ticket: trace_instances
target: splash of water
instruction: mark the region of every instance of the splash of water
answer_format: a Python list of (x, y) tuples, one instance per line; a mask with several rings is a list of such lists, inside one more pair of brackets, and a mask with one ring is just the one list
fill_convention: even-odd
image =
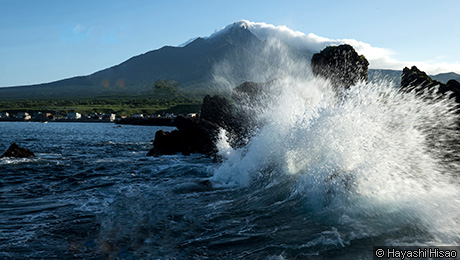
[(360, 83), (337, 96), (328, 82), (308, 75), (291, 77), (285, 74), (273, 83), (272, 95), (257, 111), (255, 121), (260, 123), (248, 144), (240, 149), (231, 149), (223, 132), (218, 145), (221, 154), (226, 160), (215, 170), (212, 180), (222, 186), (252, 186), (262, 179), (296, 178), (291, 192), (305, 201), (306, 207), (320, 219), (334, 226), (342, 226), (342, 239), (346, 241), (400, 230), (413, 225), (433, 243), (442, 244), (459, 244), (460, 233), (455, 227), (460, 223), (460, 194), (456, 172), (460, 167), (454, 147), (458, 139), (457, 125), (458, 121), (453, 101), (430, 92), (417, 96), (413, 93), (401, 93), (389, 82)]

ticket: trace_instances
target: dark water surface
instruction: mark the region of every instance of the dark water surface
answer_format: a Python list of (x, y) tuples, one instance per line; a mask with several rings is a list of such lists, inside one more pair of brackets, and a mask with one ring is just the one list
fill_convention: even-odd
[(216, 166), (211, 159), (199, 155), (183, 156), (145, 157), (151, 146), (150, 141), (159, 127), (143, 126), (125, 126), (118, 128), (113, 124), (0, 122), (0, 151), (5, 151), (13, 141), (35, 153), (37, 158), (27, 159), (0, 159), (0, 259), (372, 259), (372, 245), (388, 243), (388, 239), (406, 239), (411, 242), (424, 236), (424, 230), (410, 225), (392, 231), (373, 234), (373, 230), (343, 218), (341, 222), (329, 222), (328, 217), (335, 214), (331, 210), (323, 212), (319, 210), (312, 213), (305, 205), (302, 193), (295, 192), (294, 178), (260, 178), (253, 186), (240, 188), (212, 188), (200, 183), (203, 179), (211, 177)]

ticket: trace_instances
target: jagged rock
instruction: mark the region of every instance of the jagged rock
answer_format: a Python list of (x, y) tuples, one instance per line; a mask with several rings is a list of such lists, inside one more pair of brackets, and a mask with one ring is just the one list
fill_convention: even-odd
[(416, 90), (416, 91), (429, 87), (433, 87), (437, 85), (442, 85), (442, 83), (434, 80), (428, 76), (425, 72), (419, 70), (416, 66), (412, 66), (411, 69), (410, 69), (406, 67), (403, 69), (401, 80), (401, 89), (407, 92), (409, 91)]
[(153, 156), (168, 155), (180, 153), (184, 155), (188, 155), (192, 153), (201, 153), (207, 155), (214, 155), (217, 151), (215, 144), (219, 130), (219, 126), (216, 124), (203, 119), (186, 118), (179, 116), (173, 121), (178, 130), (175, 130), (171, 132), (165, 132), (161, 130), (157, 131), (155, 135), (155, 139), (153, 143), (154, 147), (149, 152), (146, 156)]
[(29, 150), (30, 149), (23, 148), (19, 146), (14, 142), (15, 143), (12, 143), (8, 149), (0, 158), (7, 157), (20, 158), (24, 158), (35, 157), (34, 153)]
[(261, 97), (265, 96), (266, 90), (267, 89), (266, 84), (257, 83), (253, 82), (244, 82), (235, 88), (232, 93), (232, 99), (239, 104), (248, 104), (252, 103), (257, 102), (259, 101)]
[(236, 146), (236, 142), (241, 142), (243, 136), (245, 136), (243, 126), (245, 125), (244, 118), (239, 116), (232, 108), (229, 102), (226, 98), (215, 95), (215, 96), (206, 95), (201, 108), (201, 114), (199, 119), (191, 118), (177, 117), (172, 124), (177, 127), (177, 130), (170, 132), (158, 131), (155, 135), (155, 139), (153, 143), (154, 147), (147, 155), (150, 156), (155, 156), (180, 153), (187, 155), (191, 153), (200, 153), (208, 155), (215, 155), (217, 152), (216, 143), (220, 129), (227, 130), (230, 143)]
[(460, 82), (459, 82), (456, 80), (452, 79), (450, 80), (445, 84), (448, 86), (452, 88), (456, 88), (460, 89)]
[(222, 127), (227, 126), (232, 120), (232, 113), (230, 105), (226, 98), (215, 95), (212, 98), (210, 95), (206, 95), (203, 100), (201, 108), (200, 118), (216, 124)]
[(182, 133), (183, 138), (184, 146), (183, 154), (200, 153), (208, 155), (212, 155), (216, 153), (217, 149), (215, 145), (219, 131), (220, 127), (216, 124), (203, 119), (192, 119), (181, 117), (177, 117), (175, 120), (175, 124), (181, 134)]
[(148, 152), (147, 156), (170, 155), (178, 153), (182, 151), (182, 147), (180, 134), (177, 130), (170, 132), (165, 132), (162, 130), (160, 130), (155, 133), (155, 138), (153, 142), (154, 148)]
[(272, 105), (273, 99), (277, 96), (274, 92), (273, 83), (276, 81), (271, 81), (265, 83), (245, 82), (233, 89), (232, 98), (235, 103), (233, 111), (234, 114), (237, 119), (233, 129), (230, 133), (229, 143), (233, 147), (240, 147), (245, 145), (250, 138), (251, 134), (256, 128), (260, 126), (260, 121), (257, 116), (265, 109)]
[(173, 124), (178, 129), (171, 132), (165, 132), (161, 130), (157, 131), (155, 135), (155, 139), (153, 143), (153, 147), (146, 156), (154, 156), (167, 155), (179, 153), (186, 155), (193, 153), (200, 153), (208, 155), (216, 154), (217, 150), (215, 144), (220, 128), (227, 128), (231, 129), (235, 123), (228, 100), (222, 97), (216, 96), (212, 97), (208, 95), (204, 98), (201, 110), (201, 115), (199, 119), (193, 118), (187, 118), (180, 116), (174, 119)]
[(455, 80), (450, 80), (445, 84), (438, 81), (434, 80), (430, 77), (424, 72), (420, 70), (415, 66), (412, 66), (411, 69), (406, 67), (403, 69), (401, 81), (401, 90), (405, 92), (416, 91), (414, 92), (420, 93), (426, 90), (432, 91), (435, 87), (439, 87), (438, 89), (438, 93), (444, 95), (448, 94), (455, 99), (456, 103), (460, 103), (460, 83)]
[(440, 87), (440, 92), (442, 93), (446, 93), (449, 91), (453, 92), (452, 93), (453, 98), (454, 97), (456, 102), (460, 104), (460, 84), (458, 81), (451, 79), (453, 80), (449, 80), (445, 85)]
[[(235, 111), (235, 107), (232, 107), (227, 99), (216, 95), (211, 98), (208, 94), (204, 99), (201, 109), (201, 113), (200, 118), (208, 121), (213, 123), (226, 130), (233, 136), (237, 136), (241, 134), (242, 126), (246, 124), (245, 119), (239, 114)], [(240, 102), (236, 101), (237, 105)]]
[(317, 76), (321, 76), (330, 80), (335, 87), (341, 87), (348, 88), (351, 86), (356, 84), (359, 80), (367, 81), (368, 77), (368, 67), (369, 63), (363, 55), (359, 55), (350, 45), (345, 44), (343, 45), (326, 47), (319, 53), (314, 54), (311, 61), (311, 66), (313, 73)]

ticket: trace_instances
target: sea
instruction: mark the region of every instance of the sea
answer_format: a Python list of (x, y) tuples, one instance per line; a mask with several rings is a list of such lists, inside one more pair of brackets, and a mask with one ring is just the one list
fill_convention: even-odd
[(292, 88), (272, 88), (268, 97), (250, 107), (255, 123), (251, 136), (243, 147), (230, 147), (229, 134), (222, 130), (217, 141), (221, 162), (200, 154), (147, 157), (156, 130), (172, 131), (172, 127), (117, 125), (109, 123), (0, 122), (0, 151), (5, 151), (13, 141), (34, 152), (37, 157), (24, 159), (0, 158), (0, 259), (320, 259), (373, 259), (374, 246), (458, 246), (460, 242), (460, 193), (458, 177), (459, 171), (456, 146), (458, 118), (451, 100), (425, 93), (424, 99), (413, 93), (402, 93), (387, 82), (361, 83), (338, 95), (326, 81), (283, 79), (276, 84)]

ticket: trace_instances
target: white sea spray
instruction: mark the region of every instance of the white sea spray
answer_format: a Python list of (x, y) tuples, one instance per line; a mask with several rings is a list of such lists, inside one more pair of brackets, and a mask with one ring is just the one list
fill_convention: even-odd
[(313, 77), (306, 66), (302, 76), (297, 63), (293, 74), (288, 73), (294, 63), (284, 62), (285, 70), (275, 75), (276, 80), (271, 83), (270, 97), (261, 104), (255, 104), (251, 111), (257, 111), (254, 120), (259, 123), (248, 144), (242, 148), (231, 149), (222, 134), (219, 143), (220, 154), (226, 159), (215, 171), (212, 180), (220, 186), (251, 187), (268, 173), (271, 178), (296, 177), (291, 193), (301, 197), (305, 202), (306, 208), (315, 213), (318, 218), (333, 226), (341, 226), (344, 244), (351, 240), (400, 230), (412, 225), (428, 233), (432, 241), (441, 244), (459, 244), (460, 232), (455, 228), (460, 222), (460, 194), (457, 177), (460, 164), (456, 158), (458, 138), (457, 126), (458, 122), (454, 101), (429, 91), (421, 94), (402, 92), (394, 88), (393, 83), (384, 81), (366, 83), (361, 82), (345, 91), (335, 91), (326, 80)]

